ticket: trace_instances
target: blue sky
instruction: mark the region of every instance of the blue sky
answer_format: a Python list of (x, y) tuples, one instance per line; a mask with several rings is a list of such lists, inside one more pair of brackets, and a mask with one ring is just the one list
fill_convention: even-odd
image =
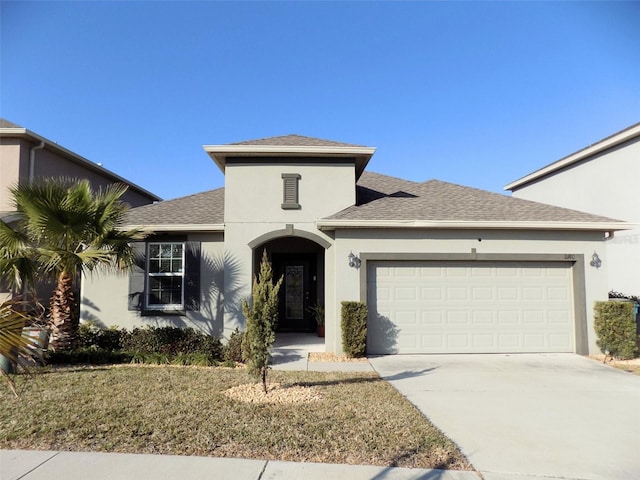
[(640, 2), (165, 2), (0, 2), (0, 116), (28, 128), (168, 199), (223, 186), (224, 177), (202, 149), (202, 144), (219, 144), (292, 133), (378, 147), (368, 170), (418, 181), (437, 179), (499, 192), (511, 181), (631, 125), (640, 120)]

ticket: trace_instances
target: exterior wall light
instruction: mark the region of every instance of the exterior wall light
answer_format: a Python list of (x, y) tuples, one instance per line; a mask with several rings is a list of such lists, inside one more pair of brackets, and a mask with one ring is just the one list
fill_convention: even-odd
[(348, 256), (349, 264), (350, 267), (355, 268), (359, 268), (361, 264), (361, 260), (355, 255), (351, 252)]
[(593, 253), (590, 263), (591, 266), (596, 268), (600, 268), (602, 264), (602, 262), (600, 258), (596, 252)]

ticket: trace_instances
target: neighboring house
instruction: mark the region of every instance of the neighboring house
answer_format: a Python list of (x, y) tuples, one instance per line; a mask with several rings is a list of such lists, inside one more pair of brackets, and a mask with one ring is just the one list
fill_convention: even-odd
[(134, 207), (149, 204), (162, 199), (152, 193), (138, 186), (95, 163), (29, 130), (4, 119), (0, 119), (0, 212), (2, 216), (14, 209), (9, 189), (19, 184), (33, 179), (45, 177), (62, 177), (88, 179), (95, 189), (114, 183), (124, 183), (129, 187), (122, 199)]
[(226, 187), (131, 210), (127, 224), (145, 227), (154, 233), (140, 246), (141, 266), (127, 278), (112, 276), (89, 277), (83, 284), (81, 318), (128, 328), (144, 325), (190, 326), (227, 338), (235, 328), (245, 328), (240, 303), (247, 297), (263, 251), (267, 250), (277, 277), (283, 276), (278, 331), (313, 331), (314, 325), (308, 307), (317, 303), (326, 306), (326, 351), (341, 352), (340, 302), (357, 299), (368, 304), (368, 353), (528, 352), (596, 352), (592, 304), (607, 297), (606, 271), (588, 265), (594, 251), (604, 252), (604, 233), (626, 228), (626, 224), (601, 216), (542, 204), (439, 181), (413, 182), (365, 171), (375, 148), (291, 135), (225, 145), (210, 145), (203, 148), (224, 173)]
[[(134, 184), (110, 171), (31, 131), (4, 119), (0, 119), (0, 218), (10, 224), (15, 206), (13, 205), (10, 188), (37, 178), (50, 177), (60, 177), (88, 179), (95, 189), (115, 183), (123, 183), (129, 186), (122, 199), (133, 207), (149, 204), (161, 200), (161, 198)], [(0, 299), (7, 298), (10, 294), (0, 286)], [(42, 295), (50, 295), (52, 289), (42, 288)]]
[(628, 295), (640, 296), (640, 122), (583, 149), (510, 183), (504, 188), (511, 191), (514, 197), (542, 202), (624, 220), (634, 225), (632, 229), (608, 235), (606, 241), (606, 260), (602, 259), (602, 266), (607, 268), (609, 289)]

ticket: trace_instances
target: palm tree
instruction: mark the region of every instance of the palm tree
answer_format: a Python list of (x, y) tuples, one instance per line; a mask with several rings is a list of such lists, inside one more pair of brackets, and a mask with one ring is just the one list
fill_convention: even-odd
[(143, 233), (137, 229), (123, 231), (120, 227), (129, 206), (120, 200), (128, 187), (115, 183), (94, 193), (88, 180), (49, 178), (18, 186), (10, 190), (18, 213), (10, 226), (0, 221), (0, 278), (14, 289), (30, 288), (44, 276), (55, 280), (56, 286), (50, 302), (49, 327), (51, 334), (51, 346), (55, 349), (62, 350), (71, 348), (75, 339), (79, 319), (75, 293), (75, 284), (81, 273), (87, 273), (99, 267), (122, 269), (131, 266), (135, 259), (130, 242), (144, 238)]

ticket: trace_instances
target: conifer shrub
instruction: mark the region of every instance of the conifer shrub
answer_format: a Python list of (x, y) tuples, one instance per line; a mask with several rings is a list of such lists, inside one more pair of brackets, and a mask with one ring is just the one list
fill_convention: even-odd
[(637, 328), (635, 320), (634, 302), (602, 301), (595, 304), (594, 328), (598, 338), (597, 343), (603, 353), (622, 359), (629, 359), (634, 358), (638, 350), (637, 345)]
[(361, 357), (365, 355), (366, 350), (367, 320), (368, 310), (366, 305), (362, 302), (350, 301), (343, 301), (341, 309), (342, 343), (343, 350), (346, 355), (350, 357)]
[(267, 392), (267, 374), (269, 367), (270, 349), (275, 339), (275, 329), (278, 313), (278, 293), (283, 280), (282, 276), (274, 285), (272, 268), (267, 256), (266, 250), (264, 250), (258, 276), (254, 279), (252, 291), (252, 301), (251, 305), (246, 299), (242, 299), (242, 310), (247, 322), (246, 329), (242, 343), (242, 356), (248, 366), (248, 373), (261, 382), (266, 395)]

